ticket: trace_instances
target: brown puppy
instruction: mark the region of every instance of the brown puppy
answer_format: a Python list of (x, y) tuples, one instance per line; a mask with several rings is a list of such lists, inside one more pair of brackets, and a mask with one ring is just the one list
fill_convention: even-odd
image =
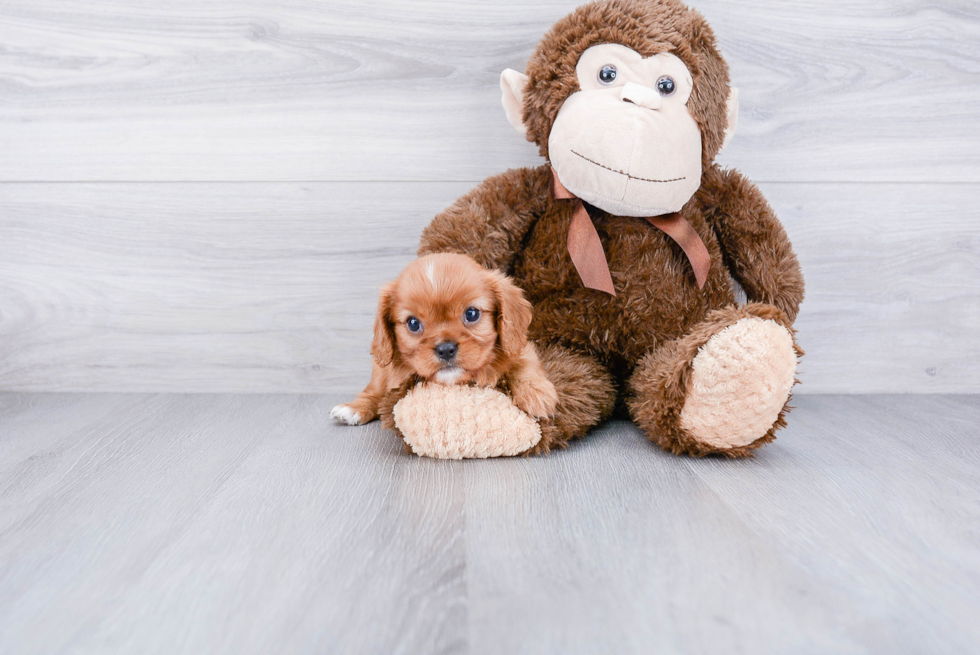
[(386, 394), (393, 393), (412, 377), (447, 385), (460, 384), (499, 387), (509, 391), (517, 407), (536, 418), (553, 415), (558, 395), (541, 366), (534, 347), (527, 339), (527, 332), (532, 316), (532, 308), (519, 289), (503, 274), (485, 269), (468, 256), (445, 253), (421, 257), (409, 265), (399, 277), (381, 289), (371, 351), (374, 359), (370, 383), (354, 401), (334, 407), (330, 416), (352, 425), (364, 424), (378, 417), (379, 406)]

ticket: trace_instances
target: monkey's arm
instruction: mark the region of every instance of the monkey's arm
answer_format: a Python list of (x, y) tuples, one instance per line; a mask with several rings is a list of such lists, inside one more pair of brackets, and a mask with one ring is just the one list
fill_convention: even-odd
[(804, 296), (804, 280), (798, 261), (783, 227), (758, 188), (737, 171), (722, 171), (716, 167), (705, 173), (702, 189), (708, 192), (703, 198), (705, 215), (718, 237), (727, 265), (733, 276), (743, 287), (749, 301), (769, 303), (781, 309), (794, 321)]
[(535, 219), (544, 211), (551, 199), (550, 185), (551, 177), (550, 168), (544, 167), (512, 169), (502, 174), (488, 178), (472, 191), (458, 199), (451, 207), (435, 217), (422, 233), (418, 256), (440, 252), (454, 252), (469, 255), (486, 268), (495, 268), (508, 273), (516, 253)]

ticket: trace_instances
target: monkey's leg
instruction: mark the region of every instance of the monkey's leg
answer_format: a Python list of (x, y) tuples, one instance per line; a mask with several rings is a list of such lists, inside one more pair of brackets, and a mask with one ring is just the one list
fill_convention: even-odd
[(528, 454), (544, 454), (555, 448), (565, 448), (570, 440), (584, 436), (588, 430), (609, 416), (613, 410), (616, 398), (616, 387), (612, 376), (606, 368), (591, 356), (559, 346), (538, 344), (539, 359), (549, 379), (555, 386), (558, 396), (558, 401), (554, 416), (540, 421), (542, 439)]
[(649, 439), (670, 452), (698, 456), (716, 453), (732, 457), (750, 456), (752, 450), (774, 439), (776, 430), (784, 426), (790, 392), (795, 380), (797, 358), (803, 354), (795, 342), (793, 330), (785, 314), (774, 306), (753, 302), (743, 307), (732, 307), (712, 312), (686, 336), (666, 343), (639, 361), (629, 382), (628, 408), (633, 419)]

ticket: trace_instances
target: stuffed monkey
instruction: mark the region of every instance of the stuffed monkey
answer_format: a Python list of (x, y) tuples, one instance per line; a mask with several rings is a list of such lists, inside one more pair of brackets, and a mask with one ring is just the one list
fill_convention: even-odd
[[(537, 146), (547, 163), (537, 168), (514, 169), (488, 179), (434, 219), (422, 234), (419, 253), (459, 252), (512, 276), (535, 308), (530, 334), (560, 398), (555, 418), (541, 422), (542, 438), (532, 452), (546, 452), (583, 435), (621, 406), (652, 442), (675, 454), (745, 456), (772, 439), (784, 422), (799, 355), (792, 326), (803, 298), (804, 279), (786, 233), (759, 190), (737, 171), (720, 169), (713, 160), (732, 134), (737, 120), (737, 90), (730, 87), (728, 67), (704, 18), (677, 0), (599, 0), (578, 8), (551, 28), (530, 58), (525, 75), (509, 69), (501, 75), (504, 109), (511, 124)], [(740, 284), (750, 302), (737, 306), (733, 280)]]

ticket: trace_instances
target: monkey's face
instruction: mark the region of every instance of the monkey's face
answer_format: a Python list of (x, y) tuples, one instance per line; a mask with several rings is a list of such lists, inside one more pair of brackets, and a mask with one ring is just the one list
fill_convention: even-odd
[(614, 215), (627, 216), (653, 216), (679, 211), (701, 185), (701, 132), (687, 105), (693, 89), (692, 75), (682, 61), (673, 54), (664, 53), (645, 58), (630, 48), (615, 43), (589, 47), (579, 59), (576, 68), (579, 90), (566, 99), (554, 121), (548, 141), (550, 159), (563, 185), (578, 197)]

